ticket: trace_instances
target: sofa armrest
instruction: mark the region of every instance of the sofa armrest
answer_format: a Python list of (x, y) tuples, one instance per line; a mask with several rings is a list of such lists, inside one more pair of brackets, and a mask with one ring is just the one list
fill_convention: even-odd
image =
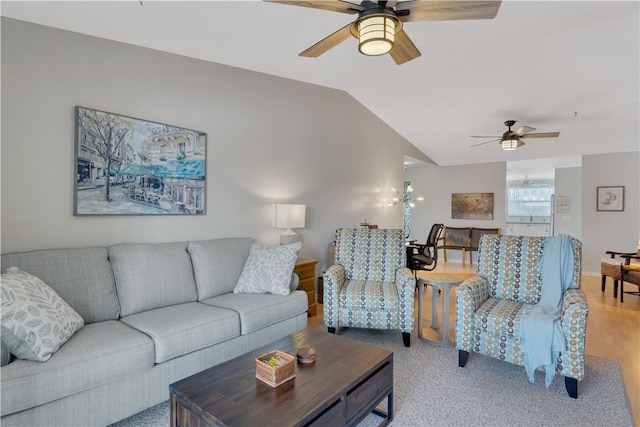
[(395, 283), (397, 288), (399, 300), (399, 319), (400, 328), (404, 332), (411, 333), (413, 329), (414, 315), (414, 308), (415, 286), (416, 282), (415, 278), (412, 274), (410, 269), (403, 267), (397, 269), (395, 275)]
[(559, 367), (558, 370), (564, 376), (577, 379), (582, 380), (584, 376), (584, 357), (586, 338), (586, 331), (588, 312), (588, 307), (586, 297), (582, 289), (570, 289), (565, 292), (563, 298), (561, 319), (561, 326), (566, 338), (567, 351), (561, 353), (558, 363)]
[(292, 275), (290, 283), (290, 291), (292, 292), (296, 290), (298, 288), (299, 284), (299, 277), (295, 271)]
[(489, 296), (489, 284), (487, 279), (481, 276), (477, 276), (466, 280), (456, 288), (456, 345), (457, 349), (467, 351), (473, 351), (475, 334), (474, 327), (475, 312)]
[(339, 292), (345, 281), (345, 270), (343, 266), (338, 264), (334, 264), (327, 269), (323, 275), (323, 306), (324, 322), (327, 327), (338, 328), (338, 298)]

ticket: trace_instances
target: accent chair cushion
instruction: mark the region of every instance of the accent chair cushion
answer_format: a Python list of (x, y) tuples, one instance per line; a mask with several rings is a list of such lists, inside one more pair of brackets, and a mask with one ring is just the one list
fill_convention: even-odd
[(475, 328), (477, 332), (488, 333), (498, 337), (505, 336), (512, 338), (518, 338), (520, 334), (522, 310), (526, 304), (510, 300), (501, 300), (490, 297), (479, 307), (475, 314)]
[(84, 325), (84, 321), (56, 292), (37, 277), (21, 270), (16, 267), (11, 267), (2, 275), (0, 299), (1, 297), (2, 318), (1, 333), (2, 341), (11, 353), (20, 359), (44, 362), (79, 329)]
[(290, 287), (292, 275), (298, 253), (301, 247), (301, 242), (296, 242), (292, 244), (277, 246), (264, 246), (253, 243), (250, 248), (250, 252), (237, 284), (232, 292), (236, 293), (269, 293), (277, 295), (288, 295), (291, 291)]

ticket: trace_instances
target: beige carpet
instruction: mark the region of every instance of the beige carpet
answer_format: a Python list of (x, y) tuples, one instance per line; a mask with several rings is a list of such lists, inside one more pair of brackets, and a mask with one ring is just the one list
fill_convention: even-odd
[[(400, 332), (353, 329), (341, 329), (338, 333), (345, 337), (371, 343), (394, 351), (394, 426), (632, 426), (633, 424), (618, 362), (586, 355), (586, 378), (579, 383), (579, 395), (577, 401), (566, 394), (563, 377), (556, 377), (548, 390), (544, 385), (543, 373), (536, 373), (535, 383), (529, 382), (523, 368), (483, 356), (471, 354), (465, 369), (457, 367), (457, 349), (432, 346), (417, 340), (414, 333), (411, 348), (404, 348)], [(148, 426), (169, 426), (169, 404), (165, 402), (115, 424), (119, 427)], [(360, 423), (360, 427), (375, 426), (381, 419), (371, 415)]]

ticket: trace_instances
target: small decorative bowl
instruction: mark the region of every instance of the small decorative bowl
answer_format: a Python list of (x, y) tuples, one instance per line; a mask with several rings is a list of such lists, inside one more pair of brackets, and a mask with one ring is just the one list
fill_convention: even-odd
[(310, 347), (303, 347), (305, 348), (300, 348), (297, 352), (297, 357), (298, 363), (305, 364), (310, 364), (315, 363), (316, 359), (316, 352), (314, 348)]

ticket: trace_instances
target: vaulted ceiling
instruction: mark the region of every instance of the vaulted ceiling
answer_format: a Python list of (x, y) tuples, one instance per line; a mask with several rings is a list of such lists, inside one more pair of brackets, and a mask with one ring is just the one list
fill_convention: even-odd
[[(256, 1), (129, 1), (101, 2), (2, 2), (2, 15), (18, 19), (320, 85), (345, 90), (440, 166), (501, 161), (566, 158), (589, 154), (635, 151), (640, 150), (640, 29), (640, 4), (636, 1), (503, 1), (495, 19), (489, 20), (420, 22), (407, 22), (403, 28), (423, 55), (398, 67), (388, 55), (369, 57), (359, 54), (355, 37), (349, 39), (316, 59), (299, 57), (298, 53), (352, 21), (355, 16), (323, 10)], [(541, 132), (560, 131), (559, 138), (526, 140), (526, 146), (511, 152), (502, 151), (497, 142), (470, 148), (481, 141), (469, 135), (500, 135), (505, 131), (504, 120), (517, 120), (515, 128), (526, 124)]]

